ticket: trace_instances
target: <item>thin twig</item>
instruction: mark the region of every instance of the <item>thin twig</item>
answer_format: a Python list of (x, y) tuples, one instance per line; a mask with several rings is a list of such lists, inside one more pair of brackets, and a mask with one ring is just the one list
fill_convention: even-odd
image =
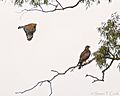
[[(46, 13), (53, 12), (58, 10), (62, 10), (74, 8), (78, 6), (80, 2), (83, 2), (83, 0), (78, 0), (76, 3), (76, 4), (69, 6), (63, 7), (59, 1), (57, 0), (56, 0), (57, 4), (55, 5), (51, 3), (46, 4), (48, 5), (52, 5), (54, 8), (50, 10), (43, 10), (43, 7), (42, 9), (40, 5), (39, 4), (40, 9), (36, 8), (36, 9), (33, 8), (29, 9), (25, 9), (21, 10), (20, 14), (21, 13), (25, 11), (28, 11), (26, 12), (31, 11), (40, 11)], [(61, 8), (58, 8), (58, 6), (59, 4)], [(39, 3), (42, 4), (44, 3)]]
[(92, 83), (96, 82), (97, 81), (104, 81), (105, 73), (111, 66), (113, 63), (114, 59), (112, 59), (110, 63), (102, 72), (102, 78), (100, 79), (97, 77), (92, 75), (88, 75), (87, 73), (86, 77), (91, 77), (95, 79)]
[(43, 9), (40, 3), (39, 6), (43, 12)]
[(89, 77), (87, 76), (94, 78), (95, 80), (91, 83), (93, 83), (97, 81), (103, 81), (103, 79), (100, 79), (97, 77), (90, 75), (87, 74), (86, 77)]
[(58, 0), (55, 1), (61, 6), (62, 10), (63, 8), (61, 4)]
[(50, 86), (50, 92), (49, 96), (51, 96), (53, 92), (52, 89), (52, 84), (53, 83), (49, 82)]
[(22, 93), (20, 94), (22, 94), (28, 91), (32, 90), (38, 86), (40, 83), (42, 86), (43, 81), (41, 81), (39, 82), (31, 88), (23, 91), (21, 92), (16, 92), (16, 94)]
[[(52, 85), (52, 81), (57, 77), (61, 75), (65, 75), (67, 72), (76, 68), (80, 66), (77, 64), (77, 65), (70, 67), (63, 72), (59, 72), (55, 70), (50, 70), (53, 72), (58, 73), (51, 78), (52, 79), (40, 81), (35, 85), (33, 87), (26, 90), (20, 92), (16, 92), (16, 94), (22, 94), (29, 91), (33, 90), (35, 88), (40, 84), (40, 87), (43, 83), (48, 82), (50, 85), (50, 92), (49, 96), (51, 96), (53, 92)], [(84, 64), (83, 66), (87, 65), (93, 61), (94, 60), (96, 59), (94, 58)]]

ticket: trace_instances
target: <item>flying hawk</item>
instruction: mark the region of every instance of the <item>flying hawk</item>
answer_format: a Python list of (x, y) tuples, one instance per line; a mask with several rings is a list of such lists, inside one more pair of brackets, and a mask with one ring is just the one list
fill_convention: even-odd
[(36, 30), (36, 25), (38, 24), (34, 23), (31, 23), (23, 26), (19, 26), (18, 29), (19, 29), (23, 28), (26, 34), (27, 39), (28, 41), (32, 40), (33, 36), (33, 34)]
[(84, 62), (89, 58), (91, 53), (89, 49), (91, 47), (87, 45), (82, 53), (81, 52), (80, 58), (78, 64), (79, 64), (79, 68), (77, 69), (81, 69), (83, 62)]

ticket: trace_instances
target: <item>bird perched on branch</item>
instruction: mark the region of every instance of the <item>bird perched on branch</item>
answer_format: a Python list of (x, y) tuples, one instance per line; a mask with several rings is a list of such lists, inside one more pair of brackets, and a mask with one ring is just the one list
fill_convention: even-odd
[(81, 68), (83, 64), (83, 62), (84, 62), (89, 58), (91, 53), (89, 49), (91, 47), (87, 45), (82, 53), (81, 52), (80, 58), (78, 63), (79, 67), (78, 69), (82, 69)]
[(32, 40), (34, 32), (36, 31), (36, 25), (38, 24), (34, 23), (31, 23), (23, 26), (19, 26), (18, 29), (19, 29), (23, 28), (26, 34), (27, 39), (28, 41)]

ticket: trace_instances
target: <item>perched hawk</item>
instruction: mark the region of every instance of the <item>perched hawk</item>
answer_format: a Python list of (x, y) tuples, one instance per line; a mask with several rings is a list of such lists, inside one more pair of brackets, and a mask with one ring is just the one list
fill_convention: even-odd
[(91, 53), (89, 49), (91, 47), (87, 45), (82, 53), (81, 52), (80, 58), (78, 64), (79, 64), (79, 68), (78, 68), (79, 70), (82, 66), (83, 62), (84, 62), (89, 58)]
[(23, 28), (26, 34), (27, 39), (28, 41), (32, 40), (33, 36), (33, 34), (36, 30), (36, 25), (38, 24), (34, 23), (31, 23), (23, 26), (19, 26), (18, 29), (19, 29)]

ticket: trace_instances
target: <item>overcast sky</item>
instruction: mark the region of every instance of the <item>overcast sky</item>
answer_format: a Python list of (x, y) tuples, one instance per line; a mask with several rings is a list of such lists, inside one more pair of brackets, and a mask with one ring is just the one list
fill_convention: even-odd
[[(0, 30), (1, 28), (0, 42), (0, 96), (46, 96), (50, 93), (49, 84), (45, 83), (40, 87), (36, 87), (35, 89), (24, 94), (15, 94), (16, 91), (23, 91), (33, 86), (39, 81), (52, 78), (56, 74), (51, 72), (52, 69), (60, 71), (58, 72), (63, 72), (69, 67), (76, 65), (79, 59), (79, 55), (83, 50), (86, 45), (90, 45), (91, 47), (90, 49), (92, 53), (96, 51), (99, 47), (98, 43), (100, 38), (97, 29), (101, 24), (101, 22), (106, 22), (110, 17), (112, 13), (116, 12), (120, 13), (120, 0), (115, 0), (111, 3), (109, 3), (106, 1), (97, 6), (95, 5), (91, 6), (87, 11), (85, 7), (82, 3), (76, 8), (62, 11), (58, 11), (51, 13), (33, 12), (28, 12), (24, 14), (16, 13), (22, 9), (9, 2), (5, 3), (0, 2)], [(120, 87), (119, 83), (120, 79), (120, 74), (117, 68), (118, 63), (114, 63), (111, 67), (106, 73), (105, 78), (105, 82), (99, 82), (92, 84), (93, 78), (85, 78), (85, 74), (91, 74), (97, 76), (101, 78), (101, 72), (95, 62), (93, 62), (89, 65), (80, 70), (74, 70), (74, 72), (69, 72), (66, 75), (57, 77), (52, 83), (53, 85), (53, 92), (52, 96), (116, 96), (120, 96)], [(37, 29), (32, 40), (28, 42), (25, 34), (23, 30), (17, 30), (18, 26), (27, 24), (32, 22), (37, 24)], [(101, 95), (98, 95), (97, 93), (105, 93)]]

